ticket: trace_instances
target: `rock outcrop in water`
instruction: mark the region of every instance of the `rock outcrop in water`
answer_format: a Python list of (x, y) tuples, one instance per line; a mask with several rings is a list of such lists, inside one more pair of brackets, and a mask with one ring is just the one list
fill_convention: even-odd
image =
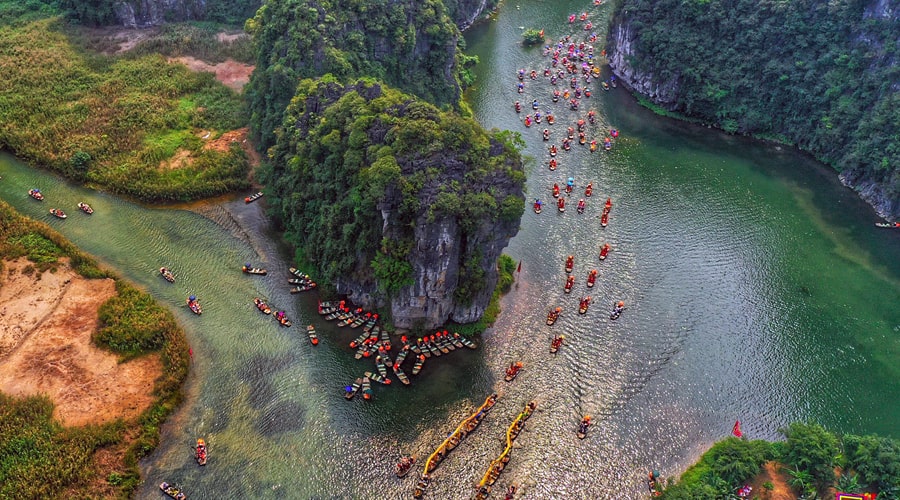
[(401, 328), (434, 328), (449, 320), (464, 323), (479, 320), (488, 304), (497, 281), (497, 259), (511, 237), (517, 233), (524, 206), (523, 187), (525, 176), (512, 133), (483, 130), (474, 120), (441, 110), (416, 98), (372, 81), (343, 86), (332, 78), (302, 81), (287, 111), (275, 147), (270, 150), (270, 164), (260, 177), (269, 186), (272, 215), (284, 227), (286, 239), (298, 247), (298, 255), (315, 264), (317, 273), (358, 305), (389, 309), (394, 326)]
[(900, 112), (900, 86), (898, 53), (893, 48), (900, 39), (900, 0), (839, 0), (825, 3), (812, 0), (792, 2), (726, 2), (719, 0), (701, 2), (626, 0), (619, 1), (608, 34), (608, 61), (622, 83), (666, 109), (692, 116), (732, 133), (754, 135), (796, 145), (839, 171), (841, 180), (854, 189), (884, 217), (900, 219)]

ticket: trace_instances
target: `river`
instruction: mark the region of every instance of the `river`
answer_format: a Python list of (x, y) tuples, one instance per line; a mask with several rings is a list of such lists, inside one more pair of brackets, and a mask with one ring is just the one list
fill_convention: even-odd
[[(469, 498), (491, 459), (502, 451), (504, 430), (530, 398), (539, 406), (516, 442), (511, 461), (497, 485), (520, 484), (521, 498), (642, 498), (645, 471), (652, 468), (676, 476), (712, 442), (727, 435), (738, 418), (750, 438), (778, 438), (778, 428), (796, 420), (815, 420), (836, 431), (900, 435), (900, 348), (900, 231), (874, 228), (875, 212), (836, 180), (834, 173), (795, 151), (657, 117), (637, 105), (621, 87), (581, 101), (598, 112), (599, 124), (591, 135), (615, 126), (621, 133), (610, 152), (591, 153), (576, 143), (552, 173), (538, 128), (525, 129), (511, 102), (539, 99), (560, 118), (554, 129), (557, 138), (573, 115), (549, 101), (549, 84), (526, 81), (526, 94), (515, 93), (516, 69), (542, 69), (547, 63), (539, 48), (522, 49), (520, 26), (544, 28), (551, 37), (568, 31), (567, 14), (585, 9), (586, 2), (507, 2), (497, 20), (475, 26), (467, 34), (468, 52), (479, 55), (478, 85), (466, 96), (481, 124), (521, 132), (528, 143), (528, 197), (551, 201), (549, 186), (573, 176), (578, 187), (568, 211), (559, 215), (549, 203), (540, 216), (528, 209), (507, 252), (523, 264), (518, 283), (503, 300), (503, 314), (478, 348), (429, 361), (410, 387), (375, 387), (375, 401), (344, 401), (341, 388), (372, 365), (354, 360), (347, 344), (355, 335), (319, 320), (313, 295), (290, 296), (285, 280), (291, 256), (269, 226), (260, 203), (244, 204), (240, 195), (186, 207), (151, 208), (79, 187), (0, 154), (0, 196), (24, 214), (45, 221), (110, 268), (144, 288), (175, 311), (196, 354), (185, 403), (163, 430), (161, 445), (142, 466), (146, 481), (137, 497), (157, 499), (160, 480), (182, 485), (190, 498), (410, 498), (419, 469), (402, 481), (391, 474), (399, 453), (413, 453), (421, 460), (492, 391), (501, 396), (482, 424), (438, 467), (426, 498)], [(285, 330), (252, 308), (254, 296), (263, 296), (295, 320), (295, 327)], [(189, 447), (200, 436), (210, 443), (209, 466), (197, 468)], [(563, 294), (565, 255), (575, 255), (574, 293)], [(575, 214), (574, 203), (589, 180), (595, 188), (584, 215)], [(524, 362), (524, 372), (512, 383), (502, 381), (503, 368), (515, 360)], [(596, 421), (583, 442), (575, 439), (574, 429), (584, 413)], [(244, 261), (270, 269), (269, 277), (249, 277), (238, 270)], [(203, 302), (204, 316), (194, 317), (182, 305), (191, 292)], [(608, 228), (601, 229), (597, 217), (607, 196), (614, 201)], [(314, 322), (323, 341), (313, 348), (299, 327)], [(566, 343), (555, 357), (547, 351), (553, 333), (565, 333)], [(556, 326), (545, 327), (546, 310), (557, 305), (565, 309)], [(166, 264), (180, 278), (173, 286), (160, 279), (156, 270)], [(578, 298), (589, 293), (595, 301), (587, 315), (576, 314)], [(620, 320), (610, 321), (607, 314), (617, 299), (628, 305)], [(72, 212), (67, 220), (52, 219), (46, 211), (52, 204)], [(79, 200), (92, 204), (96, 213), (81, 218), (74, 207)], [(588, 292), (583, 281), (591, 268), (600, 270), (596, 286)], [(39, 204), (26, 195), (29, 188), (39, 187), (48, 200)], [(606, 6), (590, 12), (596, 24), (605, 26)], [(602, 264), (596, 254), (604, 241), (613, 246)]]

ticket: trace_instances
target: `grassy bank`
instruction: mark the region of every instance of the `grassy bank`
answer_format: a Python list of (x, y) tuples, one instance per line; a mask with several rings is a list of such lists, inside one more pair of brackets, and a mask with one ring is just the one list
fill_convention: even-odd
[[(900, 496), (900, 441), (876, 436), (838, 435), (814, 424), (795, 423), (780, 431), (786, 437), (784, 442), (751, 441), (730, 437), (716, 443), (676, 481), (670, 478), (659, 498), (666, 500), (712, 500), (737, 498), (737, 490), (760, 475), (763, 464), (770, 461), (778, 463), (793, 498), (810, 499), (834, 497), (834, 491), (849, 493), (878, 492), (878, 499), (897, 500)], [(766, 499), (774, 486), (768, 481), (755, 490), (751, 498)]]
[(223, 151), (205, 147), (206, 139), (216, 139), (223, 132), (243, 127), (246, 121), (243, 103), (239, 96), (216, 81), (212, 74), (191, 72), (181, 65), (168, 63), (162, 56), (118, 57), (103, 56), (84, 49), (66, 33), (63, 21), (54, 18), (0, 26), (0, 106), (0, 148), (7, 149), (25, 161), (57, 171), (70, 178), (99, 186), (110, 191), (149, 201), (186, 200), (212, 196), (247, 187), (248, 160), (238, 143)]
[[(155, 399), (151, 406), (135, 419), (81, 427), (65, 427), (52, 417), (54, 404), (45, 397), (13, 398), (0, 393), (0, 498), (91, 498), (130, 495), (140, 482), (138, 460), (152, 451), (158, 443), (160, 425), (182, 400), (181, 386), (187, 375), (189, 360), (187, 343), (172, 314), (154, 302), (150, 296), (117, 278), (117, 295), (101, 306), (100, 313), (101, 326), (93, 337), (96, 344), (117, 354), (124, 360), (150, 353), (160, 353), (164, 372), (153, 387)], [(0, 259), (28, 258), (38, 273), (55, 271), (67, 258), (71, 267), (86, 278), (112, 277), (90, 258), (46, 225), (21, 216), (5, 203), (0, 202)], [(106, 458), (98, 461), (100, 451)]]

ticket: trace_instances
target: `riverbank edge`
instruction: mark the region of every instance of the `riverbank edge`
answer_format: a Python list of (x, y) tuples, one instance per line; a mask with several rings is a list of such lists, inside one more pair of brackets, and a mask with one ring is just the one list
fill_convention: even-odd
[[(121, 361), (152, 353), (158, 353), (164, 367), (161, 376), (154, 381), (152, 393), (155, 397), (149, 406), (135, 418), (125, 421), (121, 419), (101, 425), (75, 426), (67, 427), (53, 418), (53, 427), (60, 432), (74, 429), (105, 435), (115, 435), (115, 439), (100, 440), (93, 451), (90, 464), (85, 466), (85, 475), (79, 474), (76, 484), (63, 484), (59, 492), (84, 497), (94, 497), (97, 493), (92, 487), (92, 480), (104, 481), (122, 497), (130, 497), (142, 481), (139, 466), (139, 460), (150, 454), (159, 444), (161, 425), (177, 410), (184, 398), (184, 384), (187, 379), (190, 363), (189, 347), (184, 331), (177, 325), (171, 312), (150, 297), (151, 304), (165, 312), (175, 327), (164, 330), (162, 343), (159, 348), (119, 353), (109, 345), (103, 345), (94, 337), (94, 345), (119, 356)], [(107, 270), (99, 268), (96, 261), (47, 225), (22, 215), (5, 202), (0, 201), (0, 247), (5, 258), (10, 250), (9, 241), (10, 233), (21, 234), (36, 233), (61, 249), (61, 257), (68, 258), (72, 269), (85, 278), (110, 278), (115, 281), (116, 295), (101, 306), (101, 310), (126, 292), (136, 292), (141, 299), (149, 296), (131, 283)], [(21, 403), (41, 396), (11, 399)], [(44, 457), (31, 457), (38, 461)]]
[[(626, 79), (616, 75), (618, 81), (629, 93), (639, 105), (659, 116), (713, 129), (722, 133), (750, 138), (760, 142), (790, 147), (814, 160), (835, 174), (842, 185), (854, 191), (857, 196), (871, 206), (878, 216), (890, 222), (897, 220), (889, 211), (890, 201), (879, 184), (869, 179), (855, 177), (848, 172), (839, 170), (833, 165), (827, 163), (811, 152), (800, 148), (793, 142), (783, 137), (769, 135), (737, 134), (731, 133), (714, 123), (709, 122), (693, 116), (669, 110), (653, 101), (650, 97), (637, 91), (627, 83)], [(610, 66), (610, 71), (614, 74), (616, 73)]]

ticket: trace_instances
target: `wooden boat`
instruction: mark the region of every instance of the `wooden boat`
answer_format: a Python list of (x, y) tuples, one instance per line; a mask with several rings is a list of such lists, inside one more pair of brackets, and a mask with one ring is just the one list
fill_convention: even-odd
[(418, 375), (420, 372), (424, 364), (425, 360), (426, 359), (424, 355), (420, 354), (417, 358), (412, 371), (412, 375)]
[(476, 349), (478, 345), (466, 337), (454, 332), (454, 338), (456, 339), (466, 347), (472, 349)]
[(398, 478), (402, 478), (406, 476), (412, 468), (415, 463), (415, 458), (411, 456), (404, 456), (395, 466), (395, 473)]
[(582, 214), (584, 213), (586, 205), (584, 200), (582, 199), (578, 201), (577, 208), (577, 213)]
[(564, 292), (566, 293), (570, 293), (572, 288), (574, 284), (575, 279), (573, 275), (569, 275), (564, 286)]
[(557, 307), (556, 309), (551, 310), (548, 314), (547, 320), (546, 323), (548, 326), (552, 326), (558, 318), (561, 312), (561, 307)]
[(572, 272), (572, 270), (574, 266), (574, 256), (570, 255), (567, 259), (565, 265), (565, 272), (568, 273)]
[(63, 211), (59, 209), (51, 208), (49, 211), (50, 214), (58, 218), (63, 219), (67, 218), (67, 216)]
[(424, 493), (427, 488), (429, 484), (430, 478), (427, 473), (422, 475), (420, 479), (417, 483), (416, 487), (414, 491), (414, 499), (421, 499), (424, 495)]
[(561, 214), (565, 212), (565, 198), (559, 196), (557, 204), (558, 210)]
[(384, 329), (380, 329), (380, 331), (377, 331), (376, 334), (380, 334), (381, 343), (385, 350), (390, 351), (392, 347), (388, 331)]
[(391, 385), (391, 379), (386, 378), (378, 374), (366, 371), (364, 374), (365, 377), (372, 381), (378, 382), (385, 385)]
[(285, 311), (280, 311), (273, 315), (273, 316), (280, 325), (284, 327), (291, 327), (292, 323), (286, 316)]
[[(478, 483), (475, 498), (487, 498), (491, 489), (509, 461), (513, 446), (513, 442), (523, 429), (527, 420), (537, 407), (536, 402), (532, 401), (525, 406), (523, 412), (519, 413), (507, 429), (506, 434), (506, 445), (499, 457), (491, 461), (490, 466), (480, 482)], [(514, 493), (515, 488), (506, 491)]]
[(162, 482), (159, 487), (166, 494), (172, 498), (176, 500), (186, 500), (186, 495), (178, 487), (173, 486), (166, 482)]
[(346, 315), (341, 320), (336, 323), (336, 326), (341, 327), (347, 326), (348, 325), (353, 322), (353, 321), (356, 317), (355, 313), (350, 313)]
[(393, 370), (398, 379), (405, 385), (410, 385), (410, 381), (404, 371), (400, 367), (398, 362), (393, 365)]
[(28, 193), (32, 198), (37, 200), (39, 201), (43, 201), (44, 197), (42, 193), (41, 193), (39, 189), (30, 189)]
[(167, 281), (171, 283), (175, 282), (175, 278), (174, 276), (169, 269), (165, 267), (160, 267), (159, 271), (162, 277)]
[(588, 430), (588, 429), (591, 424), (591, 416), (585, 416), (580, 423), (576, 434), (579, 439), (584, 439)]
[(356, 348), (360, 346), (369, 336), (369, 332), (364, 332), (358, 337), (350, 342), (349, 347), (352, 348)]
[(308, 283), (308, 281), (303, 279), (289, 279), (288, 278), (287, 283), (291, 285), (300, 286), (304, 285)]
[(589, 274), (587, 278), (587, 287), (591, 289), (594, 285), (596, 280), (596, 277), (598, 273), (596, 269), (594, 269), (589, 272)]
[(200, 305), (195, 296), (191, 295), (187, 300), (187, 305), (191, 311), (198, 315), (202, 314), (202, 309)]
[(590, 197), (592, 196), (593, 186), (592, 188), (592, 183), (588, 183), (585, 190), (585, 195), (586, 197)]
[(607, 227), (608, 223), (608, 212), (604, 212), (601, 217), (601, 226), (603, 227)]
[(420, 352), (427, 358), (431, 358), (431, 354), (427, 346), (422, 338), (418, 338), (416, 343), (415, 348)]
[(314, 325), (311, 324), (307, 326), (307, 334), (313, 346), (318, 345), (319, 341), (317, 335)]
[(93, 209), (87, 204), (82, 202), (79, 202), (77, 206), (82, 211), (87, 214), (91, 214), (93, 213)]
[(353, 384), (345, 387), (345, 396), (344, 394), (345, 399), (350, 400), (357, 394), (361, 387), (364, 379), (358, 377)]
[(366, 317), (362, 315), (358, 315), (348, 326), (353, 329), (357, 328), (361, 326), (367, 321)]
[(606, 151), (610, 151), (611, 149), (612, 142), (608, 138), (604, 140), (604, 150)]
[(244, 198), (245, 203), (250, 203), (257, 200), (263, 196), (265, 194), (262, 192), (259, 192), (247, 197)]
[(510, 382), (516, 378), (518, 374), (521, 370), (523, 365), (522, 362), (517, 362), (512, 364), (507, 368), (504, 379), (505, 381)]
[(889, 223), (883, 222), (878, 222), (874, 224), (876, 227), (885, 228), (900, 228), (900, 222)]
[(202, 438), (198, 438), (196, 446), (195, 454), (195, 458), (198, 464), (202, 466), (206, 465), (207, 461), (208, 450), (205, 442)]
[(624, 309), (625, 309), (624, 302), (620, 301), (615, 306), (611, 314), (610, 315), (610, 320), (614, 320), (618, 319)]
[(395, 362), (395, 366), (400, 366), (404, 362), (410, 351), (410, 345), (406, 342), (401, 349)]
[(542, 211), (542, 203), (538, 200), (537, 199), (534, 203), (533, 208), (535, 214), (540, 214)]
[(460, 341), (459, 337), (460, 337), (458, 333), (454, 332), (450, 337), (450, 341), (458, 348), (463, 348), (464, 344)]
[(550, 347), (550, 353), (554, 354), (558, 352), (559, 349), (563, 343), (564, 339), (564, 335), (557, 335), (552, 339)]
[(366, 376), (364, 376), (362, 384), (362, 390), (363, 396), (365, 400), (371, 400), (373, 393), (371, 388), (370, 379)]
[(587, 311), (592, 300), (590, 296), (587, 296), (580, 301), (579, 310), (579, 314), (585, 314)]
[(264, 301), (259, 298), (255, 298), (254, 303), (258, 310), (267, 315), (272, 313), (271, 309)]
[(317, 286), (316, 283), (312, 282), (313, 283), (308, 283), (305, 285), (295, 287), (290, 289), (290, 293), (293, 294), (299, 293), (311, 290), (315, 288)]
[(606, 81), (602, 81), (601, 83), (601, 87), (602, 87), (604, 91), (608, 91), (610, 87), (608, 83)]
[(605, 243), (607, 244), (604, 244), (600, 251), (599, 258), (601, 261), (606, 259), (608, 253), (610, 249), (609, 243)]
[(388, 375), (387, 372), (385, 361), (382, 355), (377, 355), (375, 361), (376, 367), (381, 377), (387, 378)]
[(260, 275), (267, 275), (267, 270), (250, 266), (249, 264), (243, 264), (242, 271), (247, 274)]

